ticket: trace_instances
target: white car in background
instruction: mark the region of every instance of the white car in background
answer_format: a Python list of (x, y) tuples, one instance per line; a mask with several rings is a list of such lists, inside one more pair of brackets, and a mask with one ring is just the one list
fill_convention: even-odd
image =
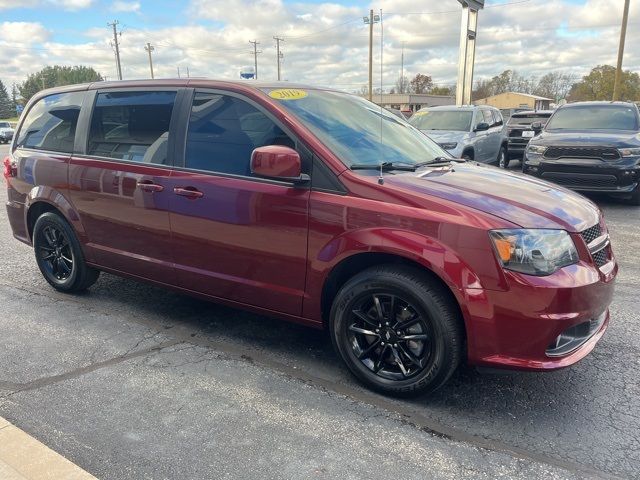
[(15, 132), (10, 123), (5, 121), (0, 122), (0, 143), (9, 143), (12, 139)]

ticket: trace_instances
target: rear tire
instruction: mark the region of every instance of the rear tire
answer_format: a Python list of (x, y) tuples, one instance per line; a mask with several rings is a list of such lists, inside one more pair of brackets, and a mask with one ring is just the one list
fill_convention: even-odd
[(330, 332), (334, 347), (352, 373), (362, 382), (374, 390), (396, 396), (413, 396), (432, 392), (441, 386), (449, 379), (460, 363), (463, 353), (463, 324), (453, 300), (443, 287), (416, 268), (387, 265), (369, 268), (353, 277), (341, 288), (334, 301), (330, 316)]
[(95, 283), (99, 276), (99, 271), (87, 265), (78, 240), (72, 228), (65, 219), (55, 212), (46, 212), (37, 219), (33, 232), (33, 243), (36, 261), (41, 272), (49, 284), (58, 291), (70, 293), (85, 290)]

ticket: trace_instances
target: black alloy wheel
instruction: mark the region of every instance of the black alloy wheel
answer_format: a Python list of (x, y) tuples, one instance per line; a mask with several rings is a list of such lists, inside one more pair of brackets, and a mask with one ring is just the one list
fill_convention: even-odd
[(48, 283), (58, 290), (65, 292), (74, 292), (84, 290), (92, 285), (98, 279), (99, 271), (87, 265), (81, 248), (73, 229), (65, 219), (55, 212), (46, 212), (37, 219), (33, 229), (33, 244), (36, 261), (41, 272)]
[(369, 387), (387, 394), (402, 396), (412, 396), (433, 391), (445, 383), (454, 372), (461, 360), (464, 340), (464, 329), (459, 310), (450, 292), (428, 272), (414, 267), (399, 265), (381, 265), (364, 270), (349, 280), (339, 291), (332, 306), (330, 317), (331, 337), (335, 348), (353, 374)]
[(384, 293), (372, 293), (363, 296), (354, 306), (348, 328), (349, 342), (355, 355), (361, 363), (373, 373), (383, 378), (391, 380), (400, 380), (414, 377), (427, 365), (433, 346), (434, 335), (429, 326), (429, 322), (417, 308), (408, 301), (394, 294)]

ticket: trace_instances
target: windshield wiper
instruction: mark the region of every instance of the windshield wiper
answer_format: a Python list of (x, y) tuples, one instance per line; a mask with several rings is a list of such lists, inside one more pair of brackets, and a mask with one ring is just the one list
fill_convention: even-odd
[(425, 166), (437, 166), (448, 165), (452, 163), (466, 163), (466, 159), (461, 159), (450, 157), (452, 158), (444, 157), (437, 157), (430, 161), (422, 162), (415, 165), (417, 168)]
[(354, 164), (350, 166), (350, 170), (375, 170), (390, 171), (394, 170), (407, 171), (416, 171), (416, 165), (393, 163), (395, 162), (384, 162), (380, 164)]

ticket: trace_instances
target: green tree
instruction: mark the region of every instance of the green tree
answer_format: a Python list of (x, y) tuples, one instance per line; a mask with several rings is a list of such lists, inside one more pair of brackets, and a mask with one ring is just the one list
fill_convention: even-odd
[(0, 118), (3, 119), (13, 117), (15, 116), (15, 111), (10, 97), (9, 96), (6, 87), (0, 79)]
[(436, 95), (449, 96), (453, 95), (453, 91), (452, 88), (445, 86), (433, 86), (429, 93), (433, 95)]
[[(613, 92), (616, 67), (608, 65), (599, 65), (591, 70), (589, 74), (583, 77), (582, 81), (578, 82), (573, 85), (569, 94), (570, 101), (611, 100), (613, 96)], [(637, 72), (623, 71), (621, 85), (621, 99), (628, 101), (640, 100), (640, 77)]]
[(425, 75), (418, 73), (410, 82), (409, 86), (410, 88), (410, 92), (418, 94), (427, 93), (431, 90), (433, 84), (431, 76)]
[(38, 72), (30, 74), (25, 81), (18, 88), (24, 102), (26, 102), (39, 91), (43, 89), (59, 86), (91, 82), (102, 81), (103, 77), (91, 67), (81, 66), (56, 66), (47, 66)]

